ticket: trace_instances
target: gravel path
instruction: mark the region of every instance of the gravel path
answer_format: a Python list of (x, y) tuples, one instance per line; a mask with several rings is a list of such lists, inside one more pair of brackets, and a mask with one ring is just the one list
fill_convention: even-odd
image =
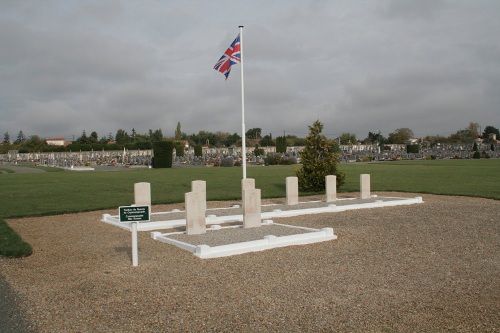
[(0, 328), (2, 333), (27, 333), (34, 332), (29, 326), (26, 321), (20, 308), (19, 309), (18, 301), (16, 293), (12, 290), (1, 274), (0, 277)]
[[(152, 240), (147, 232), (139, 234), (139, 267), (131, 267), (130, 233), (99, 221), (104, 211), (78, 214), (8, 220), (9, 224), (34, 247), (34, 254), (28, 258), (16, 259), (0, 258), (0, 273), (19, 297), (19, 304), (30, 324), (40, 332), (392, 332), (500, 332), (500, 202), (486, 199), (422, 195), (425, 204), (390, 207), (276, 219), (275, 222), (314, 228), (333, 227), (337, 240), (308, 245), (288, 247), (216, 259), (200, 259), (181, 249)], [(157, 211), (183, 207), (179, 205), (163, 205), (152, 210)], [(209, 207), (227, 206), (227, 203), (209, 203)], [(414, 197), (418, 194), (389, 194)]]

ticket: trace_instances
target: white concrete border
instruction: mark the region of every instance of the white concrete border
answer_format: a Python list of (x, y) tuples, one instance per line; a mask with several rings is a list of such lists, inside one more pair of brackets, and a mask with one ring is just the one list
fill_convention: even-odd
[[(312, 214), (340, 212), (349, 210), (396, 206), (423, 203), (422, 197), (409, 198), (397, 197), (377, 197), (377, 195), (372, 195), (371, 198), (391, 199), (391, 201), (375, 200), (375, 202), (364, 203), (344, 205), (341, 206), (334, 203), (329, 203), (324, 207), (289, 210), (281, 210), (277, 209), (270, 212), (262, 212), (261, 219), (270, 219), (280, 217), (288, 217)], [(138, 231), (149, 231), (182, 227), (186, 227), (186, 219), (181, 219), (147, 222), (139, 223), (138, 227)], [(243, 214), (225, 216), (207, 215), (205, 224), (209, 225), (243, 221)], [(118, 215), (103, 214), (101, 221), (121, 228), (127, 230), (131, 230), (130, 224), (124, 223), (120, 223)], [(176, 209), (170, 212), (163, 212), (151, 213), (151, 215), (169, 214), (183, 212)], [(357, 200), (360, 198), (349, 198), (345, 199), (337, 199), (336, 203), (346, 200)], [(215, 209), (207, 209), (207, 214), (212, 210), (222, 210), (219, 208)], [(268, 206), (280, 206), (276, 204)], [(313, 202), (323, 202), (321, 201), (310, 201)]]
[[(304, 233), (278, 237), (273, 235), (267, 235), (262, 239), (249, 241), (217, 246), (199, 245), (194, 245), (170, 238), (169, 236), (175, 234), (184, 234), (184, 232), (163, 233), (159, 232), (152, 232), (151, 237), (156, 240), (179, 247), (192, 253), (196, 256), (203, 259), (212, 258), (216, 258), (252, 252), (262, 251), (274, 248), (295, 245), (301, 245), (327, 241), (337, 239), (337, 237), (333, 232), (333, 228), (328, 228), (316, 229), (285, 225), (286, 224), (275, 224), (281, 226), (293, 228), (304, 229)], [(241, 227), (239, 226), (233, 226), (225, 227), (217, 226), (211, 230), (220, 230), (230, 228)], [(272, 221), (267, 221), (267, 224), (274, 224)]]

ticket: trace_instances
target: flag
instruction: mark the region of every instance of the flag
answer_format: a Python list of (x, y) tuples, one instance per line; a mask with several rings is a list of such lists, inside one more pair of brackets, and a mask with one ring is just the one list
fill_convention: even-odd
[(224, 74), (227, 80), (231, 70), (231, 66), (236, 64), (241, 61), (240, 45), (240, 36), (239, 34), (224, 54), (218, 61), (214, 67), (214, 69)]

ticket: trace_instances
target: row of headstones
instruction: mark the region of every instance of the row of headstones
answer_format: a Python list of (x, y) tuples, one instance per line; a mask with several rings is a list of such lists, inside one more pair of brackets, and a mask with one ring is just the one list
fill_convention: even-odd
[[(197, 180), (191, 182), (191, 192), (185, 193), (186, 227), (186, 233), (189, 235), (206, 233), (206, 182), (201, 180)], [(248, 228), (259, 227), (261, 224), (261, 190), (255, 188), (255, 179), (247, 178), (241, 181), (242, 189), (243, 228)], [(134, 184), (134, 201), (136, 206), (151, 205), (151, 198), (150, 183), (143, 182)], [(298, 177), (286, 177), (286, 205), (295, 205), (299, 203), (298, 186)], [(336, 176), (330, 175), (326, 177), (326, 202), (332, 202), (337, 200), (336, 183)], [(361, 199), (366, 199), (370, 198), (370, 174), (362, 174), (360, 177), (360, 187)]]
[[(298, 183), (298, 177), (286, 177), (286, 205), (294, 205), (298, 204), (299, 200)], [(325, 177), (326, 202), (333, 202), (337, 200), (337, 184), (335, 175), (329, 175)], [(370, 174), (360, 174), (360, 185), (361, 199), (367, 199), (371, 197), (370, 188)]]

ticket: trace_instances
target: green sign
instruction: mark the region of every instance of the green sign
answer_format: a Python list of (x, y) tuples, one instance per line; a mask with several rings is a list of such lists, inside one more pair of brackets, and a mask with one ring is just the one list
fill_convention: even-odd
[(121, 206), (119, 208), (120, 222), (139, 222), (150, 221), (150, 211), (149, 206)]

